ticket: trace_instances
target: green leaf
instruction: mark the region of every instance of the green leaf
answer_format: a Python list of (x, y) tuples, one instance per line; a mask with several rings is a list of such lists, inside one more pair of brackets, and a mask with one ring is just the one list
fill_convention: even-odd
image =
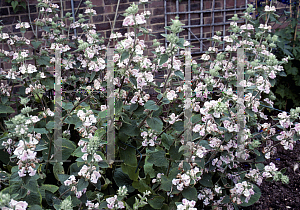
[(178, 121), (176, 122), (171, 126), (177, 131), (183, 131), (184, 129), (184, 122), (182, 121)]
[(98, 113), (98, 118), (106, 118), (107, 116), (107, 110), (105, 110)]
[(265, 155), (260, 152), (259, 151), (257, 152), (261, 154), (260, 155), (256, 155), (256, 159), (255, 162), (264, 162), (266, 160), (264, 156)]
[(206, 187), (213, 187), (212, 176), (210, 173), (205, 173), (199, 181), (199, 183)]
[(230, 202), (230, 198), (227, 194), (224, 199), (223, 197), (222, 203), (224, 203), (225, 204)]
[(73, 163), (72, 165), (71, 163), (70, 170), (70, 175), (74, 175), (77, 176), (79, 171), (80, 171), (81, 168), (76, 164), (78, 163)]
[(170, 102), (167, 98), (163, 98), (161, 102), (161, 105), (168, 104), (170, 104)]
[(192, 200), (197, 201), (197, 191), (195, 187), (187, 187), (189, 188), (185, 188), (182, 192), (183, 197), (189, 200)]
[(163, 205), (163, 200), (164, 202), (165, 198), (161, 196), (154, 196), (156, 197), (147, 200), (150, 206), (155, 209), (161, 209)]
[(145, 103), (144, 107), (145, 109), (152, 110), (158, 110), (159, 108), (158, 104), (157, 106), (156, 104), (153, 100), (149, 100)]
[(7, 103), (8, 99), (8, 97), (6, 96), (1, 96), (1, 100), (2, 104), (3, 104)]
[(253, 189), (255, 193), (253, 196), (252, 194), (248, 202), (248, 203), (243, 202), (240, 206), (245, 207), (253, 205), (254, 203), (258, 201), (261, 196), (261, 191), (254, 183), (253, 185)]
[(145, 160), (144, 169), (145, 174), (149, 174), (150, 178), (154, 178), (156, 175), (155, 170), (153, 168), (153, 164), (148, 162), (148, 155)]
[(69, 124), (74, 124), (75, 126), (77, 122), (80, 121), (81, 121), (77, 115), (75, 114), (71, 116), (70, 116), (65, 119), (65, 122)]
[(196, 123), (200, 121), (201, 121), (201, 115), (199, 114), (195, 115), (193, 115), (192, 118), (192, 123)]
[(233, 134), (229, 133), (226, 132), (224, 138), (225, 136), (225, 141), (227, 142), (232, 138)]
[(123, 172), (128, 175), (130, 179), (135, 181), (138, 180), (139, 174), (139, 170), (138, 168), (137, 172), (135, 172), (137, 167), (135, 166), (125, 165), (127, 164), (122, 163), (121, 167)]
[(53, 169), (53, 173), (56, 179), (59, 180), (58, 174), (65, 174), (63, 165), (61, 165), (63, 164), (58, 162), (54, 164)]
[(169, 57), (167, 54), (163, 54), (160, 59), (159, 65), (161, 65), (168, 61)]
[(170, 179), (165, 176), (161, 176), (161, 184), (160, 189), (166, 191), (171, 191), (172, 185), (172, 179)]
[(81, 191), (85, 188), (87, 188), (89, 184), (90, 183), (83, 178), (81, 178), (78, 182), (77, 187), (77, 191)]
[(15, 113), (15, 110), (11, 107), (1, 104), (0, 105), (0, 114), (5, 113), (5, 114), (8, 113)]
[(117, 100), (115, 104), (115, 114), (117, 114), (122, 111), (123, 103), (123, 101), (121, 100)]
[(159, 151), (149, 152), (149, 155), (148, 162), (153, 164), (154, 165), (159, 167), (163, 166), (167, 167), (168, 166), (168, 162), (165, 156), (165, 151), (161, 150)]
[(43, 208), (41, 206), (37, 205), (33, 205), (29, 207), (28, 210), (43, 210)]
[(13, 8), (14, 12), (16, 12), (16, 8), (18, 5), (18, 1), (14, 0), (16, 1), (12, 1), (11, 4)]
[(62, 158), (61, 156), (62, 160), (67, 160), (74, 151), (76, 149), (76, 145), (71, 141), (64, 138), (62, 138), (62, 143), (61, 150), (59, 151), (58, 149), (57, 153), (58, 152), (61, 152)]
[(119, 149), (120, 155), (120, 160), (123, 160), (125, 164), (136, 167), (137, 165), (136, 152), (135, 148), (134, 148), (127, 146), (125, 150), (121, 148)]
[(169, 150), (171, 145), (173, 144), (174, 139), (175, 138), (170, 135), (165, 133), (163, 133), (162, 136), (162, 143), (165, 148)]
[(64, 180), (65, 181), (71, 176), (67, 174), (58, 174), (58, 180), (62, 183), (60, 184), (64, 184)]
[(136, 87), (137, 87), (137, 82), (135, 77), (134, 76), (130, 76), (129, 79), (130, 82)]
[(280, 73), (279, 71), (279, 76), (286, 77), (287, 76), (285, 72), (281, 71)]
[(129, 57), (129, 53), (126, 51), (124, 51), (121, 56), (120, 62), (122, 62)]
[(132, 112), (136, 110), (139, 106), (139, 104), (137, 103), (133, 104), (130, 105), (130, 110), (128, 111)]
[(48, 191), (54, 193), (59, 189), (59, 187), (55, 185), (47, 184), (43, 184), (40, 188)]
[(50, 33), (50, 26), (43, 26), (42, 29), (47, 32)]
[(292, 68), (287, 68), (286, 71), (287, 75), (288, 74), (294, 75), (294, 76), (298, 74), (298, 68), (296, 67), (290, 67)]
[(121, 129), (120, 127), (120, 132), (121, 132), (129, 136), (138, 136), (140, 132), (140, 131), (137, 126), (135, 122), (135, 120), (134, 122), (132, 119), (131, 124), (123, 123)]
[(42, 200), (42, 197), (40, 192), (38, 191), (30, 191), (30, 194), (25, 197), (24, 199), (30, 206), (32, 205), (41, 204)]
[(34, 131), (37, 133), (44, 134), (48, 134), (48, 131), (44, 128), (34, 128)]
[(254, 117), (254, 115), (255, 113), (251, 110), (247, 108), (246, 107), (245, 112), (252, 117)]
[(82, 147), (81, 146), (77, 148), (76, 149), (72, 154), (72, 156), (78, 157), (82, 157), (84, 154), (81, 150)]
[(94, 70), (91, 74), (90, 79), (90, 81), (93, 81), (94, 77), (95, 77), (96, 73)]
[(37, 181), (31, 178), (25, 186), (24, 184), (25, 189), (32, 191), (36, 191), (38, 189), (38, 185)]
[(171, 159), (174, 160), (180, 160), (183, 154), (183, 150), (182, 152), (179, 152), (179, 146), (176, 146), (176, 148), (173, 144), (170, 148), (169, 152), (170, 156)]
[(147, 190), (153, 192), (151, 188), (146, 184), (146, 180), (145, 179), (141, 179), (138, 181), (134, 181), (132, 184), (132, 186), (136, 189), (141, 193), (145, 192)]
[(31, 41), (32, 46), (33, 44), (34, 49), (36, 49), (43, 43), (40, 41)]
[(129, 193), (131, 193), (136, 190), (132, 187), (132, 182), (133, 182), (129, 177), (128, 175), (123, 172), (121, 168), (117, 168), (114, 173), (114, 174), (113, 178), (115, 182), (118, 187), (121, 187), (125, 185), (127, 188)]
[(163, 123), (159, 117), (154, 117), (150, 118), (147, 118), (147, 123), (150, 127), (152, 129), (158, 132), (161, 132), (163, 127)]
[(101, 181), (102, 180), (98, 179), (96, 184), (93, 183), (98, 190), (101, 190)]
[[(55, 125), (54, 121), (50, 121), (46, 124), (46, 128), (49, 130), (50, 130), (54, 129), (54, 125)], [(56, 127), (58, 127), (57, 125)]]
[(40, 56), (39, 59), (36, 60), (39, 65), (44, 66), (42, 65), (46, 66), (49, 66), (50, 64), (50, 57), (46, 56)]
[(69, 102), (65, 103), (66, 102), (62, 102), (62, 108), (66, 110), (70, 110), (74, 107), (73, 103)]
[(184, 75), (182, 71), (178, 70), (174, 72), (176, 76), (177, 76), (183, 80), (184, 80)]

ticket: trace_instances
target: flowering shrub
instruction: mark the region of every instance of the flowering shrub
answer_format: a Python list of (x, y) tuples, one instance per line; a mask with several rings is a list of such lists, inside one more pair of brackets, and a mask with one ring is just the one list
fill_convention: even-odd
[[(1, 50), (0, 56), (7, 62), (11, 62), (13, 68), (2, 72), (2, 79), (6, 79), (9, 85), (22, 84), (16, 94), (3, 83), (1, 94), (1, 115), (6, 123), (2, 127), (1, 146), (1, 160), (4, 164), (1, 173), (1, 209), (155, 209), (223, 209), (234, 209), (240, 206), (250, 206), (260, 198), (259, 186), (264, 179), (288, 183), (288, 177), (272, 163), (266, 166), (262, 163), (272, 155), (274, 146), (280, 144), (291, 150), (300, 133), (300, 126), (294, 121), (299, 118), (300, 108), (292, 109), (289, 114), (284, 112), (272, 118), (272, 124), (269, 116), (265, 115), (263, 105), (273, 106), (274, 95), (270, 90), (277, 74), (284, 70), (282, 66), (289, 58), (278, 61), (271, 51), (276, 45), (277, 37), (269, 34), (270, 27), (267, 22), (254, 29), (250, 14), (255, 10), (250, 4), (242, 18), (246, 23), (240, 26), (236, 23), (240, 18), (235, 14), (230, 25), (230, 35), (222, 38), (218, 32), (213, 38), (214, 43), (198, 62), (192, 60), (190, 64), (192, 69), (192, 99), (188, 99), (187, 91), (189, 84), (175, 86), (175, 81), (183, 81), (184, 77), (186, 48), (192, 47), (184, 39), (178, 38), (176, 34), (182, 31), (182, 24), (178, 19), (172, 20), (168, 34), (163, 34), (170, 43), (166, 49), (157, 40), (153, 40), (154, 58), (150, 59), (142, 53), (148, 47), (143, 39), (151, 33), (144, 26), (151, 12), (145, 10), (139, 13), (139, 5), (147, 4), (145, 0), (138, 5), (133, 3), (126, 11), (123, 26), (129, 27), (128, 34), (112, 33), (111, 38), (115, 47), (113, 56), (114, 72), (115, 122), (115, 163), (107, 161), (108, 149), (106, 116), (110, 109), (107, 99), (109, 76), (108, 65), (106, 57), (107, 47), (89, 20), (96, 14), (90, 1), (86, 1), (88, 9), (69, 27), (84, 31), (81, 36), (69, 38), (68, 28), (64, 23), (68, 20), (73, 20), (68, 12), (63, 19), (56, 14), (60, 6), (45, 0), (39, 0), (40, 16), (34, 23), (43, 33), (32, 42), (24, 37), (28, 23), (17, 24), (23, 37), (14, 36), (1, 32), (1, 41), (10, 45), (11, 51)], [(51, 94), (55, 77), (49, 72), (56, 63), (54, 50), (61, 51), (62, 88), (69, 92), (63, 92), (62, 115), (62, 140), (60, 150), (62, 162), (53, 161), (58, 154), (54, 149), (55, 117), (59, 110), (54, 110), (55, 103)], [(240, 63), (236, 55), (239, 48), (243, 48), (246, 54), (244, 79), (237, 82), (237, 70)], [(192, 110), (192, 127), (184, 128), (183, 112), (188, 109)], [(155, 82), (153, 74), (159, 71), (168, 71), (162, 83)], [(184, 141), (185, 129), (192, 131), (192, 141)], [(264, 9), (267, 19), (276, 10), (271, 6)], [(244, 87), (244, 100), (239, 98), (236, 89)], [(237, 138), (241, 133), (244, 140), (242, 152)], [(146, 88), (154, 88), (158, 96), (147, 94)], [(223, 44), (227, 45), (224, 52), (219, 52), (218, 47)], [(249, 162), (249, 169), (242, 163)], [(245, 122), (243, 128), (239, 121)], [(243, 115), (240, 121), (240, 110)]]

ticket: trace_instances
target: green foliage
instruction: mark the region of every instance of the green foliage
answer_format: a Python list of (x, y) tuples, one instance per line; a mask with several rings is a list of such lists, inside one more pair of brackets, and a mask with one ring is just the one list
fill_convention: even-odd
[(10, 3), (13, 9), (14, 13), (15, 13), (23, 9), (26, 9), (26, 1), (24, 0), (4, 0), (9, 3)]
[[(270, 52), (281, 37), (271, 35), (256, 21), (257, 26), (255, 30), (248, 25), (243, 29), (235, 23), (230, 25), (230, 36), (222, 39), (219, 32), (214, 38), (216, 45), (201, 57), (199, 64), (192, 59), (193, 81), (191, 86), (193, 99), (189, 100), (186, 94), (187, 84), (174, 87), (175, 81), (184, 80), (185, 58), (182, 54), (175, 56), (178, 52), (191, 47), (189, 43), (176, 35), (184, 30), (178, 17), (167, 27), (168, 33), (163, 35), (170, 44), (164, 48), (156, 39), (153, 43), (155, 57), (151, 60), (142, 53), (147, 47), (141, 36), (147, 37), (150, 33), (143, 25), (148, 16), (147, 12), (139, 14), (139, 6), (148, 3), (133, 4), (127, 9), (123, 25), (129, 27), (132, 33), (112, 35), (111, 41), (115, 46), (113, 53), (113, 80), (108, 69), (107, 52), (99, 33), (93, 29), (92, 19), (95, 12), (90, 1), (85, 2), (88, 9), (79, 15), (74, 25), (82, 30), (82, 36), (71, 39), (70, 29), (62, 23), (73, 21), (69, 13), (64, 17), (56, 16), (58, 5), (39, 0), (42, 16), (33, 24), (44, 36), (28, 43), (0, 32), (0, 41), (7, 42), (15, 41), (10, 52), (0, 53), (0, 58), (12, 65), (10, 72), (0, 77), (11, 85), (18, 85), (19, 89), (11, 91), (8, 85), (2, 87), (0, 109), (2, 135), (0, 139), (1, 182), (0, 205), (16, 210), (16, 205), (27, 205), (28, 209), (76, 209), (83, 208), (106, 209), (110, 208), (145, 209), (161, 209), (192, 208), (215, 208), (214, 203), (218, 203), (220, 208), (235, 208), (254, 204), (261, 195), (258, 187), (251, 184), (259, 182), (264, 172), (272, 180), (288, 183), (287, 177), (273, 165), (264, 166), (266, 151), (262, 152), (260, 148), (266, 148), (264, 139), (279, 141), (281, 132), (294, 132), (293, 141), (298, 140), (298, 124), (294, 124), (294, 120), (299, 118), (300, 108), (292, 110), (290, 115), (273, 118), (280, 123), (270, 125), (262, 118), (261, 107), (264, 98), (273, 98), (268, 85), (275, 85), (275, 79), (269, 78), (269, 70), (274, 70), (274, 74), (285, 75), (277, 70), (286, 62), (279, 60)], [(239, 83), (244, 86), (245, 99), (244, 104), (245, 137), (247, 141), (244, 150), (253, 163), (251, 174), (240, 166), (238, 141), (240, 118), (239, 114), (241, 99), (238, 99), (236, 69), (240, 62), (236, 57), (236, 48), (242, 45), (246, 51), (245, 80)], [(60, 64), (56, 61), (54, 50), (61, 49), (61, 80), (47, 71)], [(61, 104), (54, 101), (53, 87), (55, 82), (61, 82), (63, 91)], [(294, 78), (298, 76), (296, 65), (288, 63), (286, 74)], [(161, 84), (154, 81), (153, 74), (157, 71), (167, 72)], [(191, 125), (186, 128), (184, 114), (189, 107), (192, 112)], [(276, 16), (270, 11), (265, 12), (262, 19), (275, 20)], [(298, 51), (287, 47), (283, 53), (294, 55)], [(246, 12), (242, 18), (251, 23), (255, 22)], [(228, 44), (224, 53), (217, 50), (223, 43)], [(19, 23), (23, 34), (29, 26)], [(254, 6), (249, 5), (247, 9), (248, 14), (254, 12)], [(146, 92), (152, 88), (159, 94), (151, 95)], [(285, 148), (292, 146), (289, 140), (283, 141)], [(108, 97), (114, 98), (114, 104), (107, 104)], [(192, 137), (192, 141), (185, 142), (187, 133)], [(240, 21), (236, 14), (231, 20)], [(273, 133), (273, 126), (281, 131)], [(256, 133), (259, 126), (263, 132)], [(282, 97), (287, 91), (281, 91)], [(252, 194), (247, 204), (246, 199)], [(112, 90), (112, 95), (106, 96)], [(286, 126), (287, 121), (292, 124)]]
[(272, 88), (275, 94), (276, 98), (275, 103), (275, 107), (286, 111), (294, 107), (300, 106), (300, 94), (299, 90), (300, 86), (300, 68), (299, 70), (300, 62), (300, 49), (299, 36), (300, 34), (299, 27), (297, 27), (300, 20), (297, 7), (298, 3), (293, 1), (291, 13), (289, 12), (282, 14), (280, 18), (285, 19), (284, 23), (277, 21), (278, 18), (274, 17), (274, 21), (280, 25), (274, 30), (273, 34), (277, 36), (279, 41), (276, 48), (274, 48), (273, 53), (277, 56), (279, 60), (285, 58), (283, 57), (289, 56), (294, 59), (288, 61), (288, 63), (284, 65), (286, 76), (284, 77), (276, 77), (276, 84)]

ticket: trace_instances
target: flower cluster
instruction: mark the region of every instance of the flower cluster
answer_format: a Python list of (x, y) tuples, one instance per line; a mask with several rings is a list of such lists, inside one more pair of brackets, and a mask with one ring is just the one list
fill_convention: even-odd
[(254, 195), (253, 185), (247, 182), (248, 181), (244, 181), (241, 183), (236, 183), (234, 189), (233, 187), (230, 191), (233, 204), (234, 203), (240, 204), (242, 203), (241, 196), (243, 196), (245, 197), (245, 201), (247, 204), (251, 197), (251, 195)]
[(25, 201), (17, 201), (11, 198), (10, 194), (3, 194), (1, 191), (0, 193), (0, 205), (2, 210), (26, 210), (28, 206), (28, 203)]
[[(191, 185), (195, 185), (201, 178), (201, 176), (203, 173), (203, 169), (200, 170), (198, 167), (194, 166), (194, 167), (184, 173), (179, 173), (176, 178), (172, 180), (172, 184), (176, 186), (177, 190), (181, 191), (185, 188)], [(179, 168), (183, 167), (180, 163)], [(196, 163), (192, 164), (195, 165), (196, 165)]]
[(196, 205), (196, 201), (190, 201), (184, 198), (183, 200), (182, 198), (182, 204), (177, 205), (177, 210), (196, 210), (198, 209), (193, 207)]
[(64, 181), (64, 185), (67, 186), (71, 186), (71, 192), (72, 190), (75, 194), (77, 198), (79, 198), (85, 193), (86, 193), (87, 188), (85, 188), (80, 191), (78, 191), (76, 185), (78, 184), (78, 180), (77, 182), (76, 179), (74, 175), (71, 175), (68, 179)]

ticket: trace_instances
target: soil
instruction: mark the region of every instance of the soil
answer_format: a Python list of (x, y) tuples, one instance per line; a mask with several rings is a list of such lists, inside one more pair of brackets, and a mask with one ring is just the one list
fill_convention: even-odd
[[(289, 210), (291, 209), (300, 210), (300, 148), (300, 143), (298, 140), (295, 145), (293, 150), (285, 150), (281, 145), (277, 146), (277, 152), (268, 160), (264, 163), (267, 164), (273, 162), (279, 170), (286, 168), (285, 176), (286, 174), (289, 178), (289, 184), (283, 184), (280, 182), (269, 182), (265, 181), (259, 186), (262, 194), (259, 200), (255, 204), (250, 207), (242, 208), (244, 210)], [(295, 165), (299, 164), (299, 168), (294, 171)]]

